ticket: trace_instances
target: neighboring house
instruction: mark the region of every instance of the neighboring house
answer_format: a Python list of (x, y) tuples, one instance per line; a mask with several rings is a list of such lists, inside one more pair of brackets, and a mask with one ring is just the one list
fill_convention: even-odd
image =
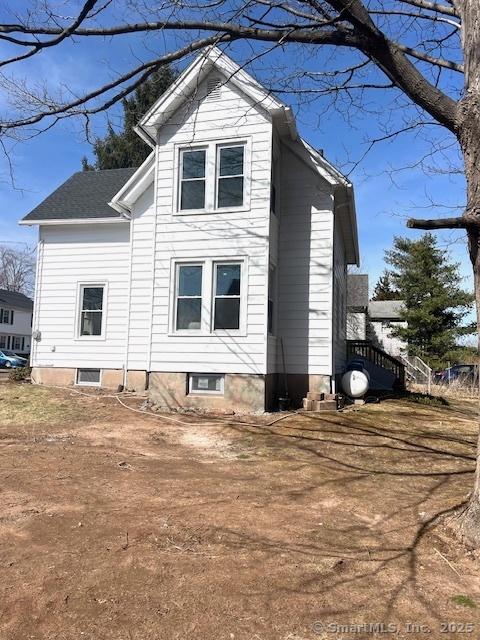
[(392, 335), (395, 327), (406, 327), (407, 323), (400, 318), (405, 307), (405, 302), (400, 300), (384, 301), (377, 301), (369, 300), (368, 294), (369, 286), (369, 279), (367, 274), (349, 274), (347, 280), (347, 339), (361, 341), (367, 340), (393, 357), (404, 354), (408, 351), (408, 344), (399, 338)]
[(76, 173), (20, 222), (39, 225), (38, 268), (34, 324), (33, 379), (40, 383), (101, 385), (107, 387), (147, 388), (159, 405), (260, 411), (274, 406), (287, 378), (289, 395), (298, 403), (307, 391), (332, 391), (346, 359), (346, 265), (358, 263), (357, 229), (352, 185), (297, 133), (292, 111), (215, 47), (197, 58), (144, 116), (135, 130), (153, 149), (141, 168)]
[(369, 299), (369, 280), (367, 274), (348, 274), (347, 283), (347, 340), (366, 340), (367, 336), (367, 314)]
[(390, 300), (386, 301), (370, 301), (368, 306), (369, 328), (372, 341), (389, 354), (393, 356), (397, 356), (408, 353), (408, 344), (400, 338), (393, 335), (394, 329), (398, 327), (408, 327), (407, 322), (402, 320), (402, 313), (405, 307), (405, 302), (396, 300)]
[(2, 289), (0, 289), (0, 350), (11, 350), (17, 353), (26, 355), (30, 353), (32, 328), (32, 319), (33, 301), (23, 294)]

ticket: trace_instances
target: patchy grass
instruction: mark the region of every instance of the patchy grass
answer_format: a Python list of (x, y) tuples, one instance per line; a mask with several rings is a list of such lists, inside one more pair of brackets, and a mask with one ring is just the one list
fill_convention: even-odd
[(448, 406), (449, 402), (445, 398), (441, 396), (437, 396), (424, 393), (416, 392), (410, 392), (401, 397), (407, 401), (413, 403), (436, 407), (439, 406)]
[[(273, 424), (270, 416), (215, 417), (175, 415), (175, 424), (160, 414), (143, 415), (129, 411), (110, 398), (23, 385), (1, 385), (0, 394), (0, 639), (61, 638), (152, 640), (159, 638), (200, 638), (204, 640), (308, 640), (337, 633), (318, 634), (319, 625), (336, 624), (393, 623), (399, 626), (398, 638), (418, 637), (404, 631), (406, 623), (429, 626), (432, 638), (441, 637), (441, 622), (479, 627), (480, 578), (478, 570), (479, 553), (466, 553), (445, 524), (443, 517), (465, 501), (473, 481), (477, 424), (475, 404), (430, 405), (405, 399), (384, 401), (336, 414), (295, 414)], [(142, 400), (126, 396), (125, 402), (138, 409)], [(358, 640), (359, 633), (340, 633), (343, 640)]]
[(10, 425), (29, 426), (39, 424), (55, 426), (73, 422), (84, 423), (89, 420), (89, 412), (99, 408), (87, 405), (100, 402), (95, 398), (85, 398), (79, 402), (80, 396), (74, 393), (33, 385), (17, 383), (1, 383), (0, 388), (0, 425)]
[(457, 595), (452, 598), (452, 599), (455, 604), (469, 608), (475, 609), (477, 606), (473, 600), (468, 596), (464, 595)]

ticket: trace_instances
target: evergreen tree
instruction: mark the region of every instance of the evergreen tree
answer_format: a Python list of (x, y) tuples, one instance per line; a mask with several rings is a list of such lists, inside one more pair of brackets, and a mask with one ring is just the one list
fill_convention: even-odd
[(84, 171), (132, 167), (137, 167), (143, 162), (151, 151), (150, 147), (136, 134), (133, 128), (153, 104), (173, 82), (175, 75), (168, 67), (153, 74), (135, 90), (132, 96), (123, 100), (123, 130), (117, 133), (109, 123), (106, 136), (95, 140), (93, 151), (96, 158), (94, 165), (90, 164), (86, 158), (82, 158), (82, 167)]
[(399, 299), (399, 295), (397, 291), (393, 287), (391, 279), (391, 275), (389, 271), (385, 270), (379, 279), (374, 289), (372, 300), (376, 301), (397, 300)]
[(393, 249), (386, 252), (386, 262), (391, 266), (390, 277), (393, 288), (398, 292), (398, 297), (406, 302), (402, 318), (409, 324), (404, 328), (395, 328), (394, 334), (408, 342), (410, 353), (420, 355), (433, 367), (442, 364), (447, 352), (454, 350), (457, 345), (457, 338), (465, 333), (462, 321), (473, 304), (474, 295), (462, 289), (458, 263), (449, 262), (448, 252), (438, 247), (436, 239), (432, 234), (426, 233), (417, 241), (395, 236)]

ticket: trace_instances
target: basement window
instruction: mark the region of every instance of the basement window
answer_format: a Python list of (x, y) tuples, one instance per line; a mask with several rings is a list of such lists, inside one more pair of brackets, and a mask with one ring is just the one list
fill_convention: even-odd
[(189, 394), (194, 394), (199, 395), (203, 394), (210, 395), (224, 395), (224, 374), (189, 374), (188, 387)]
[(77, 368), (76, 383), (77, 385), (92, 386), (100, 386), (101, 373), (101, 369), (85, 368)]

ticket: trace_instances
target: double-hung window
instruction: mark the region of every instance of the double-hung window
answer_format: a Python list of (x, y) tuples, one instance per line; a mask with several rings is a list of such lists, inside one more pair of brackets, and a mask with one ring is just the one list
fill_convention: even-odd
[(200, 210), (205, 208), (206, 174), (206, 149), (195, 149), (191, 150), (183, 149), (180, 155), (180, 210)]
[(202, 265), (194, 264), (178, 264), (176, 277), (177, 279), (176, 314), (175, 327), (177, 331), (190, 330), (200, 331), (201, 327), (202, 307), (202, 283), (203, 269)]
[(249, 168), (247, 161), (247, 141), (239, 142), (220, 143), (212, 142), (196, 147), (180, 148), (178, 159), (178, 190), (177, 211), (182, 212), (212, 212), (218, 210), (236, 209), (245, 207), (248, 200), (247, 175)]
[(245, 262), (241, 259), (220, 259), (208, 258), (190, 262), (178, 262), (174, 263), (172, 286), (172, 302), (171, 325), (174, 332), (198, 334), (212, 334), (217, 331), (227, 330), (238, 331), (244, 327), (243, 315), (247, 307), (242, 300), (243, 290), (243, 279), (245, 275)]
[(98, 286), (82, 285), (80, 289), (80, 308), (79, 331), (79, 336), (102, 336), (103, 332), (104, 316), (104, 286)]
[(241, 279), (241, 263), (215, 263), (215, 270), (214, 301), (214, 330), (225, 329), (231, 329), (238, 330), (240, 326)]
[(245, 144), (231, 146), (219, 146), (217, 149), (217, 185), (216, 189), (217, 197), (217, 208), (240, 207), (244, 205), (244, 166)]
[(13, 324), (14, 318), (14, 310), (0, 309), (0, 323), (9, 324)]

